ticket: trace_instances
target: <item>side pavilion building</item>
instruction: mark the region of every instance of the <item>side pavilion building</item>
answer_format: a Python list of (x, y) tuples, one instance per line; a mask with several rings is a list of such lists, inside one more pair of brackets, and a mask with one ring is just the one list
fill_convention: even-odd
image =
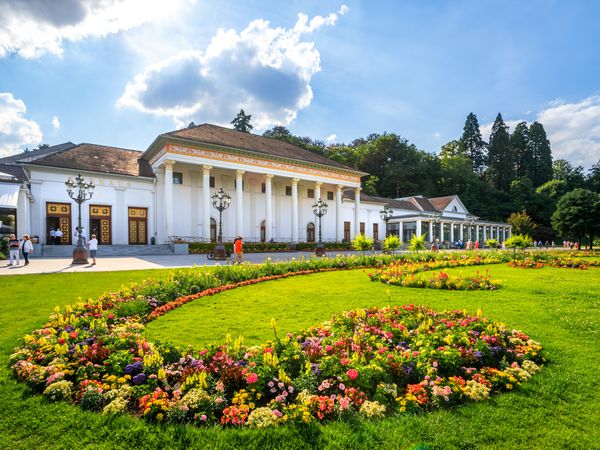
[[(481, 220), (471, 215), (456, 196), (428, 199), (421, 196), (393, 199), (369, 196), (361, 192), (361, 178), (367, 174), (286, 142), (207, 124), (159, 135), (144, 152), (86, 143), (78, 144), (66, 143), (0, 159), (0, 215), (21, 235), (25, 233), (38, 236), (41, 243), (48, 243), (50, 230), (59, 227), (63, 231), (62, 244), (74, 243), (77, 206), (66, 194), (65, 180), (80, 173), (97, 185), (91, 200), (83, 205), (82, 222), (90, 234), (96, 232), (101, 245), (167, 243), (177, 238), (201, 241), (215, 241), (217, 231), (218, 213), (211, 203), (211, 195), (220, 188), (232, 195), (231, 205), (223, 214), (224, 241), (240, 235), (250, 242), (314, 242), (318, 235), (318, 225), (312, 206), (319, 197), (328, 204), (328, 211), (322, 220), (323, 241), (351, 241), (358, 232), (382, 241), (386, 232), (398, 234), (406, 243), (412, 234), (428, 236), (428, 240), (455, 242), (459, 239), (485, 240), (492, 237), (502, 241), (511, 233), (508, 224)], [(386, 205), (394, 211), (386, 224), (380, 212)]]

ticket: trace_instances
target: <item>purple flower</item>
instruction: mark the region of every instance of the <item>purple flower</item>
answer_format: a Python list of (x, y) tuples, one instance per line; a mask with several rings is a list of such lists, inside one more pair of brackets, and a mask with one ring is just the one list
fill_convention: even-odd
[(138, 374), (132, 378), (133, 383), (137, 385), (145, 383), (146, 379), (146, 375), (144, 373), (140, 373)]
[(138, 361), (132, 364), (128, 364), (125, 368), (124, 372), (127, 374), (134, 375), (141, 372), (143, 368), (143, 363)]

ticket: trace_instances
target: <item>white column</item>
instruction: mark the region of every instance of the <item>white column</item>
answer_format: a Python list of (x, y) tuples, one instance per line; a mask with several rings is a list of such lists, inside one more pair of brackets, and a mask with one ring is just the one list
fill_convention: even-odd
[(236, 170), (236, 236), (244, 236), (243, 229), (243, 174), (246, 172), (242, 170)]
[(463, 223), (460, 223), (459, 226), (459, 238), (462, 242), (464, 239), (464, 227)]
[(454, 243), (454, 224), (452, 221), (450, 224), (450, 242), (453, 243)]
[(30, 217), (29, 210), (28, 189), (25, 184), (20, 187), (18, 195), (17, 212), (17, 228), (16, 232), (19, 239), (25, 234), (32, 235), (32, 231), (30, 228)]
[(315, 182), (315, 201), (320, 199), (321, 197), (321, 185), (324, 183), (320, 182)]
[(298, 224), (298, 186), (299, 178), (293, 178), (292, 181), (292, 242), (296, 243), (298, 240), (299, 227)]
[(211, 208), (210, 199), (210, 173), (212, 166), (208, 165), (204, 165), (203, 168), (202, 195), (202, 203), (203, 207), (202, 212), (203, 217), (202, 224), (202, 236), (206, 241), (210, 241), (210, 221), (211, 213), (210, 206)]
[(343, 185), (337, 185), (336, 188), (336, 242), (342, 242), (343, 238), (343, 225), (341, 209), (342, 209), (342, 191)]
[[(125, 204), (125, 188), (120, 186), (114, 186), (115, 194), (115, 208), (114, 212), (115, 218), (115, 228), (113, 232), (113, 237), (112, 242), (115, 244), (129, 244), (128, 215), (128, 210)], [(167, 241), (167, 237), (165, 235), (165, 242)]]
[(357, 187), (356, 189), (355, 187), (355, 209), (354, 213), (355, 231), (354, 236), (358, 235), (360, 232), (360, 197), (361, 187)]
[(439, 224), (440, 228), (440, 236), (439, 238), (440, 242), (444, 242), (444, 222), (440, 222)]
[(265, 222), (265, 241), (269, 243), (272, 238), (272, 181), (273, 175), (267, 174), (265, 177), (265, 209), (266, 213)]
[(473, 243), (474, 242), (479, 240), (479, 235), (480, 227), (478, 223), (475, 227), (475, 238), (473, 239)]
[(431, 220), (429, 220), (429, 230), (428, 237), (429, 242), (433, 242), (435, 239), (433, 233), (434, 233), (433, 228), (433, 221)]
[(165, 172), (164, 179), (164, 194), (165, 198), (164, 202), (165, 226), (165, 242), (168, 242), (169, 238), (173, 233), (173, 169), (175, 162), (171, 160), (165, 160), (164, 165)]
[(483, 228), (483, 242), (485, 243), (487, 240), (487, 226), (484, 225)]
[(417, 237), (421, 237), (422, 233), (422, 221), (421, 219), (417, 219), (416, 222), (416, 235)]
[(401, 241), (403, 240), (403, 221), (400, 221), (399, 224), (399, 236), (398, 236)]

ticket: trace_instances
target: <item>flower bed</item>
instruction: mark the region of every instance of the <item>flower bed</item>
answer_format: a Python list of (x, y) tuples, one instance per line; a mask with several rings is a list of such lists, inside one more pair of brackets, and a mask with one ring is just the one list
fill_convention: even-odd
[(526, 258), (522, 260), (517, 260), (511, 261), (507, 263), (508, 266), (516, 268), (531, 269), (539, 269), (545, 266), (542, 262), (536, 261), (530, 258)]
[(425, 411), (445, 406), (486, 399), (492, 394), (512, 389), (539, 370), (538, 365), (544, 361), (541, 346), (523, 333), (477, 315), (473, 316), (461, 311), (439, 312), (411, 305), (398, 307), (360, 309), (335, 316), (332, 320), (298, 334), (279, 338), (274, 324), (275, 339), (260, 346), (246, 347), (240, 339), (196, 352), (189, 350), (183, 353), (169, 345), (145, 340), (140, 316), (117, 317), (114, 313), (120, 302), (89, 301), (54, 313), (44, 328), (25, 337), (25, 345), (11, 357), (16, 376), (52, 400), (66, 400), (106, 414), (128, 412), (152, 421), (261, 427), (290, 423), (322, 422), (359, 415), (370, 417)]
[(500, 285), (500, 281), (492, 279), (487, 270), (483, 275), (477, 271), (476, 276), (450, 275), (442, 271), (437, 274), (425, 274), (421, 272), (445, 268), (460, 267), (476, 265), (498, 263), (496, 256), (486, 257), (474, 257), (417, 263), (405, 261), (396, 261), (387, 266), (379, 268), (374, 272), (369, 274), (371, 280), (393, 285), (409, 287), (428, 288), (454, 290), (496, 290)]
[(526, 258), (522, 260), (516, 260), (506, 263), (511, 267), (529, 269), (538, 269), (545, 266), (557, 268), (565, 268), (586, 270), (590, 267), (596, 267), (600, 266), (600, 261), (587, 261), (585, 260), (560, 256), (562, 257), (550, 257)]

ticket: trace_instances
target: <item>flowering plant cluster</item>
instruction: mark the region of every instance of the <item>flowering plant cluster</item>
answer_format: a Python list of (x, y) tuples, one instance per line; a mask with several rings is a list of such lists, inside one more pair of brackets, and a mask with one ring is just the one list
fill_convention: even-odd
[(586, 270), (590, 267), (596, 267), (600, 266), (600, 261), (576, 259), (576, 258), (560, 256), (552, 257), (540, 256), (542, 257), (528, 257), (521, 260), (514, 260), (507, 263), (510, 267), (530, 269), (538, 269), (544, 267), (544, 266), (558, 268), (565, 268)]
[(369, 275), (372, 281), (378, 281), (388, 284), (409, 287), (428, 288), (454, 290), (495, 290), (500, 286), (500, 282), (491, 278), (490, 274), (486, 271), (482, 275), (478, 270), (475, 276), (452, 275), (442, 271), (435, 274), (426, 274), (422, 272), (444, 268), (461, 267), (475, 265), (498, 263), (496, 253), (486, 257), (478, 256), (470, 257), (462, 255), (456, 259), (421, 262), (412, 262), (401, 260), (393, 262), (389, 265), (379, 268)]
[(522, 260), (514, 260), (507, 263), (508, 266), (516, 268), (531, 269), (539, 269), (543, 267), (544, 267), (544, 263), (535, 260), (530, 258), (526, 258)]
[(478, 314), (469, 315), (462, 311), (440, 312), (412, 305), (394, 307), (361, 309), (340, 314), (329, 321), (300, 333), (278, 338), (274, 323), (275, 339), (258, 346), (244, 346), (242, 338), (196, 351), (189, 349), (184, 352), (167, 344), (149, 342), (145, 337), (143, 321), (149, 312), (118, 318), (113, 312), (123, 305), (121, 299), (105, 296), (54, 312), (43, 328), (24, 337), (24, 345), (11, 356), (15, 376), (52, 400), (66, 400), (106, 414), (129, 412), (150, 421), (230, 426), (271, 427), (286, 423), (324, 422), (361, 415), (368, 418), (423, 411), (464, 402), (484, 400), (494, 393), (511, 389), (530, 378), (544, 360), (541, 345), (523, 333), (492, 322)]

